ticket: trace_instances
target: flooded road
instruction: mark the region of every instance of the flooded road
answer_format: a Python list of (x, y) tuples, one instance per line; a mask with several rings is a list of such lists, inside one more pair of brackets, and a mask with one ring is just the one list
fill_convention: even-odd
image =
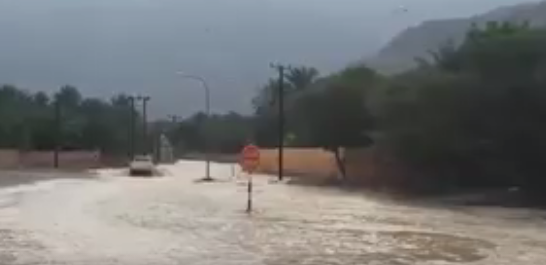
[(0, 189), (0, 264), (156, 264), (237, 265), (354, 264), (398, 265), (415, 264), (546, 264), (546, 219), (543, 213), (524, 210), (504, 210), (492, 208), (470, 208), (448, 209), (402, 205), (370, 198), (360, 194), (318, 188), (300, 187), (268, 182), (266, 177), (255, 177), (254, 212), (250, 215), (245, 214), (246, 188), (244, 181), (231, 179), (231, 167), (227, 165), (213, 165), (213, 175), (223, 181), (215, 183), (194, 183), (202, 175), (203, 165), (198, 162), (181, 162), (176, 165), (162, 168), (167, 176), (153, 179), (123, 177), (123, 172), (115, 170), (104, 170), (96, 180), (54, 180)]

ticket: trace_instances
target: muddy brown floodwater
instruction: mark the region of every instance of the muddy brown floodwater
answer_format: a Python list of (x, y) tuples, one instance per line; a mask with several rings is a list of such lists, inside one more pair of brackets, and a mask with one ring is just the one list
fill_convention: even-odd
[(224, 181), (214, 183), (197, 183), (193, 181), (202, 175), (203, 163), (187, 161), (161, 168), (166, 176), (154, 179), (125, 177), (120, 170), (100, 170), (97, 179), (69, 179), (51, 180), (0, 189), (0, 264), (74, 264), (79, 265), (104, 264), (108, 265), (129, 264), (262, 265), (361, 264), (390, 265), (425, 264), (546, 264), (546, 221), (544, 213), (530, 210), (511, 210), (491, 208), (463, 208), (453, 209), (412, 206), (369, 198), (364, 195), (320, 188), (301, 187), (270, 183), (266, 176), (255, 177), (255, 211), (250, 215), (245, 214), (246, 190), (243, 180), (230, 179), (231, 169), (229, 165), (213, 165), (213, 174)]

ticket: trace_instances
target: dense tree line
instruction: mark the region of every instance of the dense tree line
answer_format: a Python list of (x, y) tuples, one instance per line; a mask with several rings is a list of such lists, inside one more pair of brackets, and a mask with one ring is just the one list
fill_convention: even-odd
[[(492, 22), (483, 27), (472, 27), (462, 45), (449, 43), (430, 53), (430, 58), (416, 58), (419, 67), (394, 76), (383, 76), (362, 65), (356, 65), (328, 76), (320, 77), (317, 71), (303, 68), (289, 70), (286, 93), (288, 126), (284, 145), (301, 146), (319, 146), (338, 154), (339, 147), (364, 147), (372, 145), (388, 151), (400, 161), (415, 170), (410, 182), (421, 188), (430, 187), (437, 189), (460, 187), (518, 186), (530, 189), (545, 187), (546, 156), (546, 30), (533, 28), (526, 24), (521, 25)], [(271, 80), (254, 100), (256, 139), (260, 145), (276, 146), (276, 110), (275, 101), (277, 84)]]
[[(411, 183), (421, 187), (427, 186), (436, 189), (463, 187), (518, 186), (529, 189), (540, 189), (545, 186), (546, 160), (546, 30), (526, 25), (490, 22), (486, 27), (472, 27), (463, 43), (456, 45), (449, 43), (431, 52), (429, 58), (416, 58), (419, 66), (406, 72), (392, 76), (384, 76), (365, 66), (358, 64), (329, 75), (322, 75), (313, 67), (294, 67), (287, 70), (284, 86), (286, 128), (282, 144), (291, 147), (321, 147), (334, 153), (340, 168), (344, 173), (343, 160), (340, 150), (345, 147), (375, 147), (384, 150), (412, 169)], [(55, 143), (56, 129), (54, 121), (55, 102), (60, 102), (62, 117), (60, 129), (63, 149), (97, 149), (114, 153), (127, 153), (129, 143), (128, 130), (130, 122), (129, 98), (123, 94), (108, 101), (82, 97), (76, 88), (68, 86), (51, 96), (41, 92), (29, 93), (11, 86), (2, 86), (0, 90), (0, 147), (27, 149), (52, 149)], [(154, 123), (151, 135), (166, 134), (179, 153), (208, 151), (218, 153), (237, 153), (244, 144), (252, 142), (264, 147), (276, 147), (278, 143), (278, 114), (279, 82), (272, 78), (259, 91), (253, 101), (254, 113), (248, 116), (232, 113), (207, 116), (201, 112), (180, 121), (165, 121)]]
[(226, 114), (213, 114), (208, 118), (205, 113), (200, 112), (178, 122), (164, 124), (162, 131), (167, 135), (179, 156), (189, 153), (201, 153), (207, 151), (215, 153), (234, 154), (239, 152), (245, 144), (249, 143), (252, 136), (252, 130), (253, 118), (231, 112)]
[[(99, 150), (103, 152), (115, 154), (127, 154), (129, 147), (130, 102), (128, 96), (124, 95), (115, 96), (109, 102), (95, 98), (84, 98), (76, 88), (71, 86), (65, 86), (51, 96), (43, 92), (32, 93), (10, 85), (0, 86), (0, 148), (14, 148), (22, 150), (53, 150), (58, 143), (59, 147), (64, 150), (84, 149), (89, 150)], [(137, 118), (138, 113), (134, 113)]]
[(544, 162), (546, 158), (546, 80), (546, 30), (530, 28), (527, 24), (519, 25), (491, 22), (483, 30), (476, 27), (469, 31), (465, 42), (461, 46), (447, 45), (432, 53), (433, 60), (429, 62), (422, 60), (419, 68), (392, 78), (382, 90), (383, 98), (379, 108), (380, 130), (386, 134), (385, 140), (396, 154), (425, 174), (424, 183), (435, 186), (518, 186), (531, 189), (544, 187), (546, 181), (542, 176), (546, 171)]

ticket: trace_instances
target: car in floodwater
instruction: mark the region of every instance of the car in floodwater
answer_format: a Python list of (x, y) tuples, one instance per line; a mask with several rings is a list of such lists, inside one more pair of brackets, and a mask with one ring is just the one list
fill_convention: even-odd
[(134, 157), (134, 159), (130, 162), (129, 167), (129, 172), (131, 176), (150, 176), (154, 175), (155, 167), (152, 156), (148, 155), (139, 155)]

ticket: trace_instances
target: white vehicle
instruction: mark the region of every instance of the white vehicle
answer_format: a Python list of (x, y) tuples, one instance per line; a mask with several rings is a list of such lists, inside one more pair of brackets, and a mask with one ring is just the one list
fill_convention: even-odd
[(155, 166), (154, 165), (152, 157), (149, 155), (138, 155), (134, 157), (129, 166), (130, 175), (132, 176), (137, 175), (144, 175), (149, 176), (153, 175)]

